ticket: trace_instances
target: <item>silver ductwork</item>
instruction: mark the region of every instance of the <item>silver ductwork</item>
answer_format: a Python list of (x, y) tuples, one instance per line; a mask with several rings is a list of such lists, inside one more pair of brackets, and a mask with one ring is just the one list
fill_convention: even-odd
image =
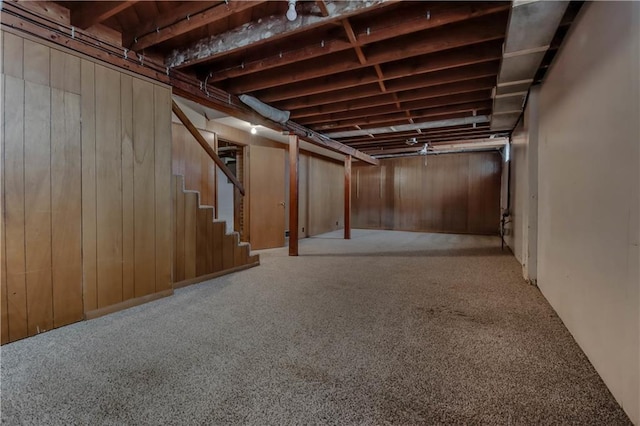
[(531, 85), (566, 10), (569, 1), (515, 0), (513, 4), (507, 28), (502, 61), (496, 87), (493, 94), (493, 113), (491, 123), (491, 130), (512, 130), (521, 114), (528, 91)]

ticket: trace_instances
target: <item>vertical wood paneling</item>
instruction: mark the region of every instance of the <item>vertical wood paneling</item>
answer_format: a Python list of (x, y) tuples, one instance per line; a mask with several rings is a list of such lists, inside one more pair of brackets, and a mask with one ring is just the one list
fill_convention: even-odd
[[(4, 116), (0, 117), (0, 212), (0, 344), (8, 343), (9, 339), (7, 292), (6, 262), (5, 219), (5, 210), (4, 206), (5, 202), (4, 196), (5, 192), (4, 181), (4, 164), (5, 158), (4, 129)], [(5, 94), (5, 80), (4, 75), (0, 75), (0, 90)], [(5, 100), (4, 96), (0, 98), (0, 111), (4, 111), (5, 107)], [(3, 36), (4, 32), (0, 31), (0, 46), (3, 46)], [(0, 56), (0, 61), (4, 60)]]
[(184, 281), (185, 277), (185, 197), (183, 189), (183, 176), (174, 177), (175, 183), (174, 197), (175, 205), (174, 213), (175, 215), (175, 224), (174, 228), (175, 232), (174, 247), (174, 282)]
[(3, 68), (6, 75), (20, 79), (24, 78), (23, 69), (24, 40), (22, 38), (10, 33), (3, 32), (3, 53), (2, 51), (3, 59)]
[[(491, 234), (496, 233), (499, 215), (500, 177), (500, 160), (498, 155), (492, 152), (482, 153), (452, 154), (383, 160), (380, 167), (358, 165), (354, 167), (356, 178), (352, 197), (354, 227), (412, 230), (422, 231)], [(376, 224), (377, 215), (382, 219)]]
[(4, 94), (6, 100), (5, 104), (13, 107), (4, 109), (4, 129), (5, 137), (3, 170), (4, 174), (4, 197), (5, 249), (7, 300), (7, 308), (9, 339), (13, 341), (27, 336), (27, 304), (25, 270), (25, 233), (24, 220), (25, 216), (24, 171), (24, 81), (7, 75), (5, 79)]
[[(168, 289), (171, 285), (172, 200), (171, 173), (170, 90), (36, 42), (2, 32), (0, 39), (2, 50), (2, 106), (2, 124), (0, 128), (2, 169), (0, 176), (3, 197), (0, 214), (3, 218), (0, 239), (0, 278), (1, 342), (5, 343), (82, 319), (84, 313), (116, 304), (126, 299)], [(147, 279), (136, 294), (136, 271)], [(133, 107), (135, 94), (139, 105)]]
[(122, 286), (123, 300), (134, 298), (135, 279), (134, 274), (135, 268), (134, 245), (134, 165), (133, 138), (133, 77), (121, 73), (120, 80), (121, 130), (120, 134), (122, 163), (121, 167), (122, 173), (122, 256), (123, 262)]
[(171, 179), (171, 151), (172, 147), (171, 128), (171, 93), (169, 89), (154, 85), (154, 126), (155, 132), (154, 136), (155, 150), (155, 221), (155, 292), (171, 289), (172, 283), (171, 270), (172, 250), (172, 213), (171, 204), (172, 200)]
[(45, 86), (50, 86), (50, 48), (36, 42), (24, 39), (24, 68), (23, 70), (24, 80), (27, 81)]
[(134, 245), (135, 267), (135, 296), (138, 297), (153, 293), (155, 289), (155, 178), (154, 163), (155, 159), (154, 144), (154, 103), (153, 84), (139, 79), (133, 79), (133, 88), (134, 180)]
[(284, 246), (285, 210), (284, 204), (285, 188), (285, 173), (284, 169), (285, 153), (284, 149), (252, 145), (250, 149), (251, 155), (248, 166), (250, 170), (250, 188), (251, 198), (249, 207), (250, 213), (250, 226), (251, 244), (254, 249), (260, 249)]
[(62, 91), (69, 92), (76, 94), (81, 94), (80, 67), (81, 59), (72, 55), (55, 49), (51, 49), (51, 88), (58, 89)]
[(196, 278), (196, 259), (197, 255), (196, 248), (197, 211), (198, 209), (197, 194), (193, 192), (188, 192), (184, 194), (185, 196), (185, 239), (185, 272), (184, 279)]
[(96, 154), (97, 236), (97, 273), (98, 309), (123, 301), (122, 282), (122, 189), (122, 154), (121, 133), (120, 73), (96, 64), (95, 68), (96, 116)]
[(309, 234), (309, 230), (308, 219), (309, 215), (308, 211), (309, 189), (309, 156), (301, 154), (299, 160), (299, 205), (299, 238), (306, 238)]
[(213, 245), (213, 271), (215, 272), (223, 270), (223, 240), (225, 233), (225, 226), (224, 222), (213, 222), (213, 231), (212, 235)]
[(341, 227), (343, 223), (344, 209), (344, 174), (343, 165), (315, 157), (309, 157), (308, 198), (308, 235), (315, 235), (337, 229)]
[(81, 167), (80, 96), (69, 92), (51, 89), (51, 180), (52, 230), (52, 275), (54, 328), (79, 321), (83, 318), (82, 285), (82, 256)]
[(97, 217), (96, 172), (96, 136), (95, 131), (96, 127), (95, 106), (95, 65), (89, 61), (81, 60), (81, 104), (82, 126), (81, 132), (82, 174), (82, 248), (83, 286), (83, 300), (85, 312), (97, 309), (97, 234), (96, 221)]
[(208, 235), (207, 234), (207, 223), (211, 213), (211, 209), (198, 208), (196, 212), (196, 269), (195, 273), (197, 277), (207, 274), (207, 261), (206, 256)]
[(27, 299), (27, 319), (29, 336), (44, 331), (49, 330), (53, 327), (52, 278), (51, 225), (51, 92), (49, 87), (26, 81), (25, 86), (24, 140), (25, 218), (25, 248)]

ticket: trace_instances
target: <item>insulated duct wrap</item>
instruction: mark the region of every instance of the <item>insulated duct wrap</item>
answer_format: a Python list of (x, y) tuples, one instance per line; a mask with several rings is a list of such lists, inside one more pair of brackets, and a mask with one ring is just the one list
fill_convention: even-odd
[(290, 111), (285, 111), (279, 110), (268, 105), (262, 102), (256, 98), (248, 95), (240, 95), (239, 98), (241, 101), (250, 107), (261, 115), (271, 120), (282, 124), (286, 123), (289, 119), (290, 115)]

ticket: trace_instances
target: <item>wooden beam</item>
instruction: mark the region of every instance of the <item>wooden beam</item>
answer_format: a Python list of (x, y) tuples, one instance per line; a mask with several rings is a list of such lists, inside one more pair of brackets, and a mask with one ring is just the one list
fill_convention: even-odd
[[(431, 72), (408, 77), (385, 81), (385, 85), (388, 91), (395, 92), (418, 89), (490, 76), (498, 75), (499, 67), (499, 60), (459, 67), (447, 70)], [(292, 110), (314, 106), (358, 99), (381, 94), (379, 90), (373, 83), (365, 86), (359, 86), (338, 90), (333, 90), (322, 93), (271, 103), (274, 107), (284, 110)]]
[[(325, 44), (323, 48), (316, 44), (304, 46), (272, 56), (259, 58), (253, 61), (245, 62), (243, 67), (237, 66), (221, 70), (214, 69), (210, 81), (218, 81), (289, 64), (349, 49), (355, 46), (359, 47), (408, 34), (453, 23), (465, 21), (472, 18), (490, 14), (509, 9), (509, 5), (504, 3), (482, 2), (473, 4), (465, 3), (431, 3), (433, 19), (420, 19), (421, 12), (413, 12), (416, 7), (406, 9), (405, 13), (385, 15), (385, 20), (373, 28), (369, 28), (369, 33), (365, 29), (357, 34), (350, 23), (345, 27), (350, 44), (340, 39), (325, 40)], [(412, 2), (421, 10), (428, 6), (417, 2)]]
[(351, 182), (352, 160), (351, 156), (346, 156), (344, 162), (344, 172), (345, 176), (344, 185), (344, 239), (351, 239)]
[(362, 65), (366, 64), (367, 60), (359, 44), (352, 27), (347, 17), (341, 21), (351, 45), (354, 49), (359, 60)]
[[(491, 89), (484, 89), (470, 92), (452, 95), (445, 95), (424, 100), (405, 102), (402, 107), (409, 110), (425, 109), (462, 103), (487, 100), (491, 98)], [(403, 112), (398, 109), (394, 104), (389, 105), (384, 105), (367, 108), (361, 108), (353, 110), (317, 115), (296, 120), (298, 122), (305, 125), (336, 121), (364, 117), (368, 117), (380, 114)]]
[(131, 48), (139, 51), (173, 38), (214, 22), (226, 19), (234, 14), (254, 7), (265, 1), (249, 1), (231, 0), (227, 3), (220, 3), (219, 5), (206, 10), (193, 16), (186, 17), (172, 25), (162, 28), (137, 38), (131, 46)]
[(298, 247), (299, 199), (299, 141), (297, 135), (290, 135), (289, 138), (289, 256), (298, 256)]
[(159, 15), (147, 19), (134, 28), (124, 27), (122, 37), (123, 45), (130, 48), (136, 38), (140, 39), (145, 35), (154, 32), (158, 29), (163, 29), (172, 25), (183, 19), (189, 19), (199, 13), (211, 8), (213, 6), (218, 5), (221, 1), (187, 1), (175, 6), (171, 6), (169, 11)]
[(137, 0), (130, 0), (128, 1), (102, 1), (82, 2), (77, 6), (73, 7), (71, 11), (71, 25), (72, 25), (81, 29), (86, 29), (94, 25), (98, 24), (127, 9), (137, 3)]
[(325, 17), (329, 16), (329, 12), (326, 4), (324, 0), (316, 0), (316, 4), (320, 10), (321, 14), (321, 16)]
[[(491, 61), (500, 60), (502, 53), (502, 40), (495, 40), (490, 42), (414, 57), (385, 65), (384, 70), (387, 84), (391, 84), (390, 79), (396, 79), (413, 76), (418, 79), (420, 74), (436, 72), (444, 72), (459, 67)], [(304, 81), (274, 88), (262, 90), (255, 95), (260, 99), (269, 103), (290, 99), (295, 99), (328, 92), (353, 88), (354, 91), (360, 90), (362, 86), (377, 82), (378, 76), (369, 68), (362, 68)]]
[(243, 186), (226, 165), (218, 156), (213, 149), (204, 138), (191, 122), (174, 100), (172, 100), (172, 111), (189, 131), (191, 134), (215, 163), (223, 172), (239, 191), (243, 195), (245, 195), (245, 191)]
[[(174, 51), (167, 59), (167, 65), (171, 68), (181, 68), (217, 58), (226, 55), (237, 50), (249, 47), (255, 48), (268, 42), (272, 42), (340, 20), (350, 16), (391, 4), (393, 1), (372, 0), (367, 2), (356, 1), (352, 2), (337, 2), (327, 17), (320, 17), (304, 12), (299, 13), (295, 21), (288, 21), (285, 16), (274, 16), (264, 19), (260, 22), (248, 24), (209, 38), (199, 40), (185, 49)], [(314, 5), (304, 2), (300, 2), (301, 7), (310, 7)]]
[(302, 108), (291, 112), (291, 119), (295, 120), (304, 117), (312, 117), (318, 115), (337, 112), (350, 111), (384, 105), (388, 105), (429, 99), (441, 96), (472, 92), (478, 90), (495, 88), (496, 80), (496, 76), (477, 79), (428, 87), (421, 89), (397, 92), (368, 97), (347, 102), (337, 102), (329, 104), (307, 108)]
[(246, 93), (273, 87), (285, 85), (350, 70), (354, 70), (371, 65), (397, 61), (416, 56), (424, 55), (493, 40), (502, 40), (504, 36), (504, 26), (509, 13), (498, 13), (481, 20), (456, 24), (431, 30), (425, 36), (429, 42), (421, 43), (412, 42), (404, 37), (414, 37), (414, 35), (409, 35), (378, 43), (370, 47), (367, 53), (367, 64), (363, 65), (344, 52), (337, 53), (329, 60), (322, 58), (306, 61), (297, 65), (295, 75), (277, 68), (258, 73), (250, 74), (233, 80), (225, 87), (232, 93)]

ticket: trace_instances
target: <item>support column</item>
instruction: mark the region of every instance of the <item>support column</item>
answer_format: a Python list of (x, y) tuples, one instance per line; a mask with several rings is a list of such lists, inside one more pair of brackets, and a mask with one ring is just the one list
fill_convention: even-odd
[(289, 256), (298, 256), (298, 230), (299, 208), (298, 204), (299, 186), (299, 141), (297, 135), (290, 135), (289, 138), (289, 220)]
[(351, 237), (351, 194), (351, 167), (352, 157), (349, 155), (345, 157), (344, 164), (345, 179), (344, 182), (344, 239), (350, 239)]

